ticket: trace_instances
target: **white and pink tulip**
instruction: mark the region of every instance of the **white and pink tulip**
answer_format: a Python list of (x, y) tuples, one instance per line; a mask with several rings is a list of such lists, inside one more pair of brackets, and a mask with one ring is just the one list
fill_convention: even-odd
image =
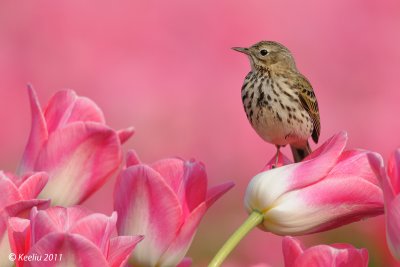
[(295, 235), (308, 234), (327, 230), (368, 217), (383, 214), (383, 194), (376, 175), (369, 162), (369, 157), (382, 158), (378, 154), (366, 151), (358, 150), (344, 151), (348, 136), (342, 132), (332, 137), (301, 162), (287, 165), (262, 172), (254, 177), (249, 184), (245, 197), (245, 207), (249, 213), (258, 212), (262, 214), (264, 219), (260, 225), (261, 229), (281, 235)]

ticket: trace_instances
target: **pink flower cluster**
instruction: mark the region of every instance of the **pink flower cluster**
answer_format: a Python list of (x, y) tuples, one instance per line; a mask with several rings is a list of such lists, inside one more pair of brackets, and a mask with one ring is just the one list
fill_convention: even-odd
[[(0, 266), (59, 266), (124, 266), (129, 263), (138, 266), (189, 266), (192, 260), (184, 258), (194, 236), (201, 219), (212, 204), (234, 185), (230, 182), (208, 189), (208, 180), (204, 164), (194, 160), (184, 160), (175, 158), (162, 160), (150, 165), (140, 163), (132, 150), (127, 154), (126, 167), (121, 170), (123, 159), (121, 145), (133, 135), (133, 128), (116, 131), (106, 124), (102, 111), (91, 99), (77, 96), (73, 90), (58, 91), (42, 110), (34, 90), (29, 85), (28, 90), (32, 113), (32, 124), (30, 134), (17, 175), (0, 172), (0, 260)], [(110, 217), (100, 213), (94, 213), (79, 205), (102, 186), (109, 178), (119, 173), (114, 193), (114, 202), (115, 210)], [(14, 255), (14, 259), (8, 257)]]
[[(31, 211), (29, 219), (25, 219), (14, 217), (9, 220), (9, 232), (10, 244), (13, 252), (18, 256), (15, 261), (17, 266), (44, 266), (48, 261), (50, 266), (59, 264), (63, 262), (73, 263), (79, 266), (122, 266), (136, 245), (141, 241), (143, 237), (138, 235), (124, 236), (117, 236), (117, 231), (116, 227), (117, 215), (115, 211), (110, 217), (103, 214), (93, 213), (80, 206), (75, 206), (66, 208), (58, 206), (39, 211), (34, 207)], [(35, 260), (28, 261), (29, 257)]]
[[(175, 158), (162, 159), (151, 164), (143, 163), (133, 150), (129, 150), (124, 161), (121, 145), (133, 135), (133, 127), (117, 131), (106, 125), (102, 111), (91, 99), (77, 96), (73, 90), (58, 91), (43, 109), (33, 89), (28, 87), (32, 116), (31, 130), (21, 163), (16, 174), (0, 172), (0, 266), (114, 266), (191, 266), (191, 259), (185, 257), (201, 220), (210, 206), (234, 186), (232, 181), (209, 188), (207, 175), (204, 164), (198, 161)], [(396, 150), (390, 159), (386, 170), (380, 154), (362, 150), (345, 150), (347, 134), (342, 132), (333, 136), (301, 162), (293, 163), (280, 153), (277, 167), (273, 166), (274, 158), (249, 182), (244, 200), (247, 213), (258, 213), (262, 218), (259, 229), (283, 236), (283, 253), (286, 267), (317, 266), (368, 266), (368, 253), (366, 249), (358, 249), (348, 244), (319, 245), (305, 249), (300, 241), (288, 235), (302, 235), (324, 231), (369, 217), (385, 213), (388, 244), (393, 255), (400, 260), (400, 150)], [(113, 175), (117, 175), (113, 199), (114, 211), (111, 216), (91, 212), (80, 204), (102, 186)], [(9, 260), (9, 255), (15, 255), (14, 262)], [(51, 259), (44, 260), (45, 255), (51, 255)]]

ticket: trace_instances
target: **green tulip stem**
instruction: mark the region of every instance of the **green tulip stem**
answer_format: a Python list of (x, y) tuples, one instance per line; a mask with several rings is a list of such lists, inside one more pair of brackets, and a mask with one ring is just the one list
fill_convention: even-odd
[(253, 211), (245, 221), (230, 237), (225, 243), (215, 256), (208, 266), (209, 267), (219, 267), (230, 253), (233, 251), (238, 244), (250, 231), (261, 223), (262, 223), (264, 217), (263, 214), (258, 211)]

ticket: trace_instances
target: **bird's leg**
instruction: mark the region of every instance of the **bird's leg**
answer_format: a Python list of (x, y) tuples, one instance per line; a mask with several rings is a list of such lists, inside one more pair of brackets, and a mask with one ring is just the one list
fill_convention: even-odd
[(277, 150), (276, 153), (275, 165), (272, 167), (274, 168), (278, 167), (279, 156), (280, 150), (281, 145), (280, 147), (280, 145), (276, 145)]

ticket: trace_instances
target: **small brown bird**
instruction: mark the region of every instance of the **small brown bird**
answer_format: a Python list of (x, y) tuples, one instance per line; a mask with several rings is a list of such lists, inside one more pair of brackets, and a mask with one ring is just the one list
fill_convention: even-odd
[(312, 152), (307, 139), (312, 136), (313, 141), (317, 144), (320, 134), (320, 118), (317, 100), (310, 82), (298, 71), (293, 57), (291, 53), (286, 47), (279, 43), (271, 41), (262, 41), (248, 48), (235, 47), (232, 49), (245, 54), (250, 58), (251, 70), (245, 78), (244, 83), (241, 90), (242, 100), (247, 117), (252, 126), (261, 138), (270, 143), (275, 144), (277, 148), (276, 162), (277, 164), (280, 147), (290, 144), (295, 162), (299, 162)]

